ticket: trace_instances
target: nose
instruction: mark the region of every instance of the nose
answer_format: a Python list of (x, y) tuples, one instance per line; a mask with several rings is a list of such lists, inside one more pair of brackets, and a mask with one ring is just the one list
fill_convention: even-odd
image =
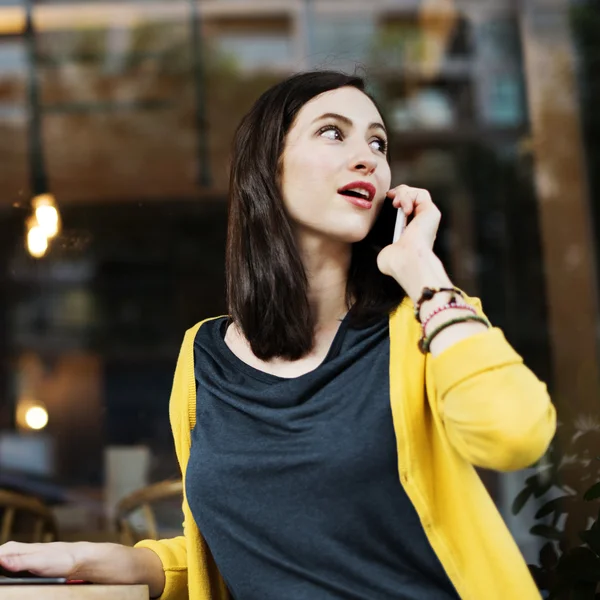
[(349, 166), (350, 170), (362, 174), (369, 175), (373, 173), (377, 166), (377, 161), (371, 154), (370, 150), (366, 150), (362, 149), (362, 150), (354, 154), (350, 161)]

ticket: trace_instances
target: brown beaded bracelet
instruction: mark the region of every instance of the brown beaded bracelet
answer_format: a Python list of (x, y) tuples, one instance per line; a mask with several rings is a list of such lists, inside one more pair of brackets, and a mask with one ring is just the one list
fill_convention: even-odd
[(464, 293), (459, 288), (453, 287), (445, 288), (447, 287), (437, 288), (424, 287), (420, 297), (415, 304), (414, 312), (416, 320), (420, 323), (420, 311), (423, 303), (432, 299), (437, 294), (443, 292), (448, 292), (451, 294), (448, 303), (453, 304), (455, 303), (457, 295), (464, 297)]
[(433, 340), (437, 335), (450, 326), (456, 324), (471, 321), (479, 322), (485, 324), (488, 328), (492, 327), (488, 319), (478, 315), (464, 315), (464, 316), (453, 318), (441, 324), (436, 328), (427, 336), (423, 335), (418, 343), (419, 350), (424, 354), (427, 354), (430, 350), (430, 346)]

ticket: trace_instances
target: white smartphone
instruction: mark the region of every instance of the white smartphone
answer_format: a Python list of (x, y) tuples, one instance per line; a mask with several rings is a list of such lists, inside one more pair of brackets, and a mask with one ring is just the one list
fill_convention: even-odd
[(406, 218), (405, 214), (401, 208), (397, 210), (397, 214), (394, 231), (393, 238), (393, 244), (398, 240), (404, 229), (406, 222)]

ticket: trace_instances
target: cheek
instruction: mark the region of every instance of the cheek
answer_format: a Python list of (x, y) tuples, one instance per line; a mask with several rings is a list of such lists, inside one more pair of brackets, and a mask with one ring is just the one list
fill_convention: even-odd
[(284, 196), (293, 196), (294, 192), (309, 189), (313, 189), (327, 185), (332, 186), (331, 174), (335, 169), (335, 165), (332, 164), (331, 157), (319, 150), (314, 150), (296, 153), (290, 153), (285, 159), (283, 165), (283, 170)]
[(391, 170), (389, 165), (386, 161), (382, 166), (380, 170), (381, 183), (382, 187), (386, 192), (390, 189), (391, 183)]

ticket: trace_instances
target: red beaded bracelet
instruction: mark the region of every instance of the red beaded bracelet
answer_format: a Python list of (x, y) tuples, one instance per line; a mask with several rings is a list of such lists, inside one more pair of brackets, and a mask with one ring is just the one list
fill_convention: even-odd
[(450, 296), (449, 303), (451, 304), (456, 302), (457, 296), (464, 297), (464, 293), (458, 287), (448, 287), (434, 288), (424, 287), (421, 296), (416, 302), (414, 308), (414, 314), (417, 321), (421, 323), (420, 315), (420, 311), (423, 304), (424, 303), (432, 299), (437, 294), (441, 292), (449, 292)]
[(422, 323), (422, 328), (424, 332), (426, 327), (431, 320), (431, 319), (445, 310), (452, 309), (464, 309), (476, 314), (475, 308), (467, 304), (447, 303), (436, 308), (424, 319)]

